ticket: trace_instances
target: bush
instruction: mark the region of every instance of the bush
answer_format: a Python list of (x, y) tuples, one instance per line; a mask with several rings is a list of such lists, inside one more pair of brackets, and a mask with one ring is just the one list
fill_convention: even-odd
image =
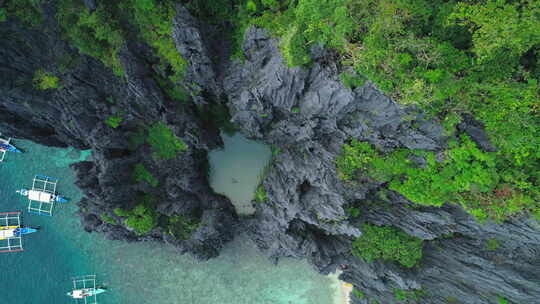
[(133, 174), (133, 178), (136, 182), (140, 182), (144, 181), (148, 182), (151, 186), (156, 187), (158, 186), (159, 182), (144, 166), (144, 165), (139, 163), (135, 165)]
[(190, 238), (191, 234), (197, 229), (198, 229), (200, 225), (200, 221), (195, 219), (182, 216), (174, 216), (169, 218), (168, 230), (170, 234), (175, 236), (177, 238), (182, 240), (186, 240)]
[(488, 239), (486, 245), (486, 249), (489, 251), (493, 251), (497, 249), (500, 245), (500, 242), (496, 239)]
[(134, 230), (136, 234), (141, 235), (145, 234), (149, 232), (157, 226), (158, 220), (158, 216), (157, 212), (153, 209), (156, 202), (156, 198), (149, 194), (145, 194), (140, 201), (134, 208), (130, 210), (125, 210), (120, 208), (116, 208), (112, 211), (118, 216), (127, 217), (124, 222), (128, 227)]
[(3, 22), (7, 20), (7, 13), (5, 9), (6, 8), (0, 8), (0, 22)]
[(180, 152), (186, 151), (188, 147), (183, 141), (175, 136), (171, 129), (170, 129), (162, 122), (158, 122), (148, 129), (148, 133), (147, 142), (151, 145), (155, 152), (154, 156), (159, 159), (171, 159), (175, 157)]
[(150, 45), (155, 48), (159, 57), (163, 60), (162, 69), (166, 70), (165, 65), (168, 64), (172, 69), (173, 73), (169, 78), (174, 83), (182, 80), (187, 63), (178, 51), (172, 37), (173, 20), (175, 13), (175, 5), (174, 1), (138, 0), (129, 0), (124, 7), (131, 12), (131, 21), (139, 28), (141, 37)]
[[(480, 220), (488, 218), (502, 220), (525, 211), (536, 212), (540, 209), (539, 203), (535, 198), (538, 194), (535, 189), (529, 189), (529, 184), (518, 183), (519, 176), (517, 172), (510, 176), (509, 172), (497, 166), (496, 152), (483, 152), (466, 136), (461, 136), (460, 141), (450, 141), (449, 148), (444, 155), (444, 160), (437, 161), (433, 152), (407, 150), (401, 149), (385, 155), (381, 155), (373, 149), (369, 143), (352, 140), (350, 144), (344, 145), (342, 154), (336, 160), (336, 167), (339, 177), (348, 181), (354, 181), (355, 175), (359, 169), (364, 175), (368, 175), (381, 182), (388, 182), (390, 189), (399, 192), (415, 203), (426, 205), (440, 206), (445, 203), (451, 203), (460, 204), (466, 210)], [(422, 167), (411, 160), (412, 156), (426, 159), (426, 164)]]
[(58, 4), (57, 19), (64, 31), (65, 35), (72, 44), (83, 54), (97, 58), (113, 70), (116, 75), (120, 76), (124, 74), (118, 55), (119, 50), (124, 42), (124, 33), (120, 25), (119, 18), (120, 13), (117, 7), (111, 3), (100, 2), (96, 10), (91, 12), (85, 7), (81, 1), (75, 0), (59, 0)]
[(498, 302), (498, 304), (509, 304), (509, 301), (507, 300), (503, 297), (499, 295), (497, 296)]
[(366, 296), (365, 295), (362, 291), (355, 289), (354, 288), (352, 292), (354, 296), (358, 299), (362, 299)]
[(113, 225), (117, 225), (118, 224), (115, 218), (114, 218), (110, 215), (106, 213), (102, 213), (100, 216), (101, 220), (106, 223), (108, 223)]
[(395, 261), (406, 267), (410, 268), (417, 264), (422, 257), (422, 251), (423, 241), (417, 238), (411, 236), (393, 227), (381, 227), (368, 224), (362, 225), (362, 235), (353, 241), (353, 246), (352, 253), (368, 262), (373, 262), (374, 260)]
[(34, 27), (42, 23), (43, 19), (41, 5), (45, 0), (7, 0), (2, 3), (5, 7), (0, 8), (0, 22), (4, 21), (10, 16), (14, 16), (21, 20), (26, 26)]
[(260, 203), (262, 203), (268, 200), (267, 194), (263, 185), (262, 184), (258, 186), (255, 192), (255, 200)]
[(61, 88), (60, 82), (59, 78), (50, 73), (46, 72), (43, 70), (39, 70), (35, 72), (33, 79), (35, 87), (42, 90), (52, 89), (56, 89)]
[(354, 89), (358, 87), (362, 87), (365, 83), (365, 79), (359, 76), (346, 73), (343, 73), (339, 75), (344, 86), (350, 89)]
[(134, 230), (137, 234), (141, 235), (147, 233), (157, 226), (157, 216), (155, 212), (151, 209), (145, 205), (139, 204), (133, 209), (128, 217), (125, 221), (126, 225)]
[(341, 179), (348, 181), (352, 180), (357, 170), (366, 170), (371, 162), (377, 155), (369, 143), (365, 142), (361, 142), (356, 140), (352, 140), (348, 146), (347, 144), (342, 146), (343, 151), (342, 151), (341, 155), (336, 158), (336, 167), (338, 175)]
[(111, 116), (107, 118), (105, 122), (106, 124), (113, 128), (117, 128), (123, 120), (123, 117), (121, 116)]
[(405, 301), (410, 300), (414, 303), (416, 303), (419, 299), (419, 298), (425, 294), (425, 292), (419, 289), (408, 290), (404, 290), (396, 288), (393, 289), (393, 290), (395, 298), (397, 301)]
[(354, 207), (350, 207), (346, 209), (346, 211), (351, 218), (355, 218), (359, 216), (360, 216), (361, 212), (362, 211), (358, 208)]
[(118, 216), (129, 216), (130, 212), (121, 208), (116, 208), (112, 211)]

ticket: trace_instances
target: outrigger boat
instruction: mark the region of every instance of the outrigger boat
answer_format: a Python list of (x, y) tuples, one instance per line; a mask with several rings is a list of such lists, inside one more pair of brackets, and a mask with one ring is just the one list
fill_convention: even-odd
[(68, 200), (56, 193), (56, 186), (58, 182), (58, 179), (42, 175), (35, 175), (33, 182), (32, 189), (25, 189), (25, 188), (15, 191), (22, 196), (28, 197), (29, 200), (28, 211), (35, 214), (42, 215), (52, 216), (53, 207), (55, 202), (63, 203), (67, 203)]
[(0, 138), (0, 161), (1, 163), (4, 159), (6, 152), (11, 152), (20, 153), (23, 152), (11, 144), (11, 138), (3, 139), (5, 138)]
[(74, 299), (76, 303), (93, 304), (97, 303), (97, 295), (106, 292), (106, 289), (102, 287), (96, 287), (96, 275), (86, 275), (72, 278), (73, 284), (73, 290), (67, 293), (68, 296)]
[(37, 228), (22, 227), (20, 223), (20, 212), (7, 212), (5, 213), (0, 213), (0, 252), (15, 252), (23, 250), (21, 236), (32, 233), (37, 232)]

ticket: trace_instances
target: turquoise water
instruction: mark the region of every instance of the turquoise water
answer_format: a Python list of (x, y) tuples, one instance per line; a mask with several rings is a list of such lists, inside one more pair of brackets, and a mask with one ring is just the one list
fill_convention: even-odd
[(26, 150), (25, 154), (7, 154), (5, 163), (0, 164), (0, 211), (23, 211), (23, 222), (30, 226), (41, 226), (41, 231), (23, 238), (25, 252), (0, 254), (0, 303), (21, 304), (50, 304), (73, 303), (65, 294), (70, 288), (70, 276), (97, 273), (99, 282), (108, 286), (109, 292), (100, 297), (98, 302), (102, 304), (254, 304), (334, 304), (337, 290), (336, 280), (316, 273), (306, 262), (284, 258), (277, 267), (273, 265), (257, 251), (251, 241), (242, 235), (227, 245), (220, 257), (206, 262), (199, 262), (187, 255), (178, 255), (172, 247), (153, 242), (128, 244), (124, 242), (105, 240), (101, 234), (88, 234), (83, 231), (75, 214), (77, 208), (75, 204), (57, 205), (53, 218), (26, 214), (26, 201), (14, 192), (23, 185), (30, 186), (34, 174), (39, 173), (60, 178), (58, 191), (76, 202), (82, 195), (73, 184), (74, 176), (68, 165), (84, 158), (89, 154), (67, 149), (48, 148), (24, 141), (16, 141), (16, 145)]
[(238, 133), (232, 136), (221, 134), (224, 141), (224, 148), (209, 152), (210, 174), (210, 184), (215, 191), (225, 195), (230, 198), (235, 207), (238, 214), (247, 215), (254, 213), (255, 209), (251, 204), (256, 188), (260, 182), (261, 174), (271, 158), (271, 151), (269, 147), (261, 143), (247, 139)]

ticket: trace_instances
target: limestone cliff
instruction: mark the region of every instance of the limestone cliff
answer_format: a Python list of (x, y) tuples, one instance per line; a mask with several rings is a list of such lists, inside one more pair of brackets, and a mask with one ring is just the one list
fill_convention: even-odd
[[(332, 272), (343, 263), (347, 266), (341, 278), (365, 293), (364, 299), (353, 297), (353, 303), (396, 303), (394, 289), (424, 291), (416, 303), (495, 303), (497, 295), (502, 295), (512, 303), (540, 303), (540, 223), (524, 217), (498, 223), (479, 223), (457, 206), (446, 205), (441, 208), (415, 206), (404, 197), (387, 189), (387, 185), (367, 179), (361, 183), (345, 183), (337, 177), (334, 161), (341, 151), (341, 145), (351, 138), (365, 140), (385, 151), (401, 147), (439, 152), (445, 149), (447, 141), (441, 126), (425, 118), (417, 109), (402, 107), (387, 97), (368, 81), (361, 87), (345, 88), (338, 75), (344, 70), (332, 52), (316, 47), (312, 49), (313, 64), (306, 68), (288, 68), (282, 59), (276, 42), (264, 30), (253, 28), (247, 30), (243, 47), (244, 60), (230, 60), (227, 41), (211, 26), (200, 23), (183, 8), (178, 7), (173, 36), (177, 49), (188, 62), (186, 79), (202, 93), (192, 96), (190, 103), (180, 104), (169, 99), (155, 81), (152, 66), (156, 60), (147, 46), (138, 41), (129, 41), (121, 50), (120, 58), (126, 73), (125, 79), (120, 79), (95, 59), (80, 55), (62, 40), (53, 16), (54, 6), (48, 5), (44, 27), (31, 30), (14, 21), (3, 22), (0, 31), (0, 131), (48, 145), (93, 149), (92, 160), (74, 165), (85, 199), (80, 203), (82, 222), (86, 230), (103, 232), (112, 238), (134, 240), (157, 239), (172, 243), (182, 251), (204, 258), (216, 256), (224, 242), (232, 239), (238, 221), (229, 200), (212, 192), (206, 175), (207, 151), (222, 144), (217, 129), (197, 115), (196, 105), (225, 102), (242, 134), (280, 148), (262, 184), (268, 193), (266, 202), (256, 203), (257, 213), (241, 223), (263, 253), (274, 259), (287, 256), (307, 259), (322, 273)], [(351, 254), (351, 242), (361, 234), (360, 222), (394, 226), (425, 241), (422, 261), (411, 270), (392, 263), (367, 263)], [(202, 223), (188, 240), (177, 240), (160, 227), (142, 238), (123, 226), (105, 223), (100, 215), (115, 208), (132, 206), (138, 193), (153, 193), (160, 198), (156, 211), (164, 215), (185, 215), (199, 218)], [(155, 160), (147, 143), (134, 148), (129, 138), (138, 137), (140, 127), (158, 121), (165, 122), (190, 148), (173, 160)], [(33, 74), (40, 69), (54, 70), (61, 80), (62, 88), (55, 90), (35, 90), (32, 81)], [(133, 182), (133, 166), (140, 163), (154, 172), (161, 187)], [(467, 121), (459, 127), (487, 150), (492, 149), (480, 126), (475, 121)], [(118, 129), (106, 126), (105, 118), (122, 113), (124, 121)], [(350, 218), (344, 210), (353, 206), (362, 210), (359, 218)], [(487, 250), (488, 239), (497, 239), (501, 245), (494, 250)]]

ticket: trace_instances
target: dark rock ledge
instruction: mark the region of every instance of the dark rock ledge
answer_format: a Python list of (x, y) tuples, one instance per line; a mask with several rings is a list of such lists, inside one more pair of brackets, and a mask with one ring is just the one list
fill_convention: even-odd
[[(446, 141), (440, 126), (423, 118), (415, 109), (401, 107), (385, 96), (371, 82), (352, 90), (343, 87), (339, 80), (341, 68), (333, 54), (317, 48), (313, 49), (314, 64), (308, 68), (287, 68), (274, 41), (263, 30), (252, 28), (246, 34), (244, 63), (226, 60), (226, 42), (208, 38), (214, 30), (190, 17), (186, 10), (179, 8), (173, 35), (178, 50), (189, 62), (186, 79), (203, 92), (193, 102), (203, 104), (226, 97), (234, 121), (246, 136), (277, 146), (280, 150), (263, 182), (268, 194), (267, 202), (258, 204), (255, 216), (242, 222), (241, 228), (245, 229), (263, 252), (273, 259), (286, 256), (306, 259), (322, 273), (332, 272), (341, 264), (349, 265), (341, 277), (367, 296), (363, 299), (352, 298), (354, 303), (396, 303), (392, 289), (422, 289), (426, 294), (417, 303), (495, 303), (498, 294), (515, 303), (540, 303), (540, 224), (525, 218), (517, 218), (501, 224), (476, 222), (460, 208), (454, 206), (413, 208), (403, 196), (385, 190), (385, 185), (371, 182), (355, 186), (343, 184), (336, 176), (334, 161), (343, 143), (351, 137), (366, 140), (384, 150), (403, 147), (442, 151)], [(4, 22), (0, 28), (0, 129), (9, 135), (52, 146), (93, 149), (93, 160), (75, 164), (79, 186), (86, 196), (81, 202), (81, 220), (85, 230), (102, 232), (112, 239), (133, 240), (160, 240), (174, 244), (182, 252), (189, 252), (202, 259), (217, 256), (223, 244), (234, 237), (238, 221), (230, 202), (210, 189), (205, 171), (207, 151), (222, 144), (217, 131), (203, 124), (192, 107), (172, 102), (161, 90), (153, 79), (151, 65), (154, 61), (147, 46), (136, 41), (127, 42), (120, 55), (126, 74), (126, 80), (117, 79), (110, 70), (94, 59), (80, 55), (60, 38), (60, 32), (49, 7), (44, 28), (30, 30), (15, 22)], [(395, 226), (426, 241), (422, 262), (412, 270), (390, 263), (366, 263), (350, 254), (352, 240), (361, 234), (358, 221)], [(176, 240), (160, 227), (143, 238), (121, 226), (102, 222), (101, 214), (117, 207), (131, 207), (142, 192), (159, 195), (158, 211), (166, 215), (191, 215), (200, 217), (202, 224), (189, 240)], [(142, 122), (148, 123), (163, 121), (190, 146), (189, 150), (174, 160), (158, 161), (152, 159), (150, 147), (131, 148), (129, 138), (137, 135)], [(63, 88), (56, 90), (34, 90), (32, 83), (33, 73), (39, 69), (54, 71), (61, 79)], [(141, 162), (158, 178), (161, 187), (156, 189), (144, 184), (133, 184), (132, 167)], [(471, 134), (483, 149), (492, 149), (479, 124), (471, 120), (460, 126), (461, 131)], [(106, 118), (121, 112), (125, 121), (118, 129), (112, 129), (104, 123)], [(348, 219), (343, 209), (354, 205), (363, 211), (357, 220)], [(486, 241), (493, 238), (499, 240), (501, 246), (493, 251), (486, 250)], [(222, 58), (218, 64), (208, 58)]]

